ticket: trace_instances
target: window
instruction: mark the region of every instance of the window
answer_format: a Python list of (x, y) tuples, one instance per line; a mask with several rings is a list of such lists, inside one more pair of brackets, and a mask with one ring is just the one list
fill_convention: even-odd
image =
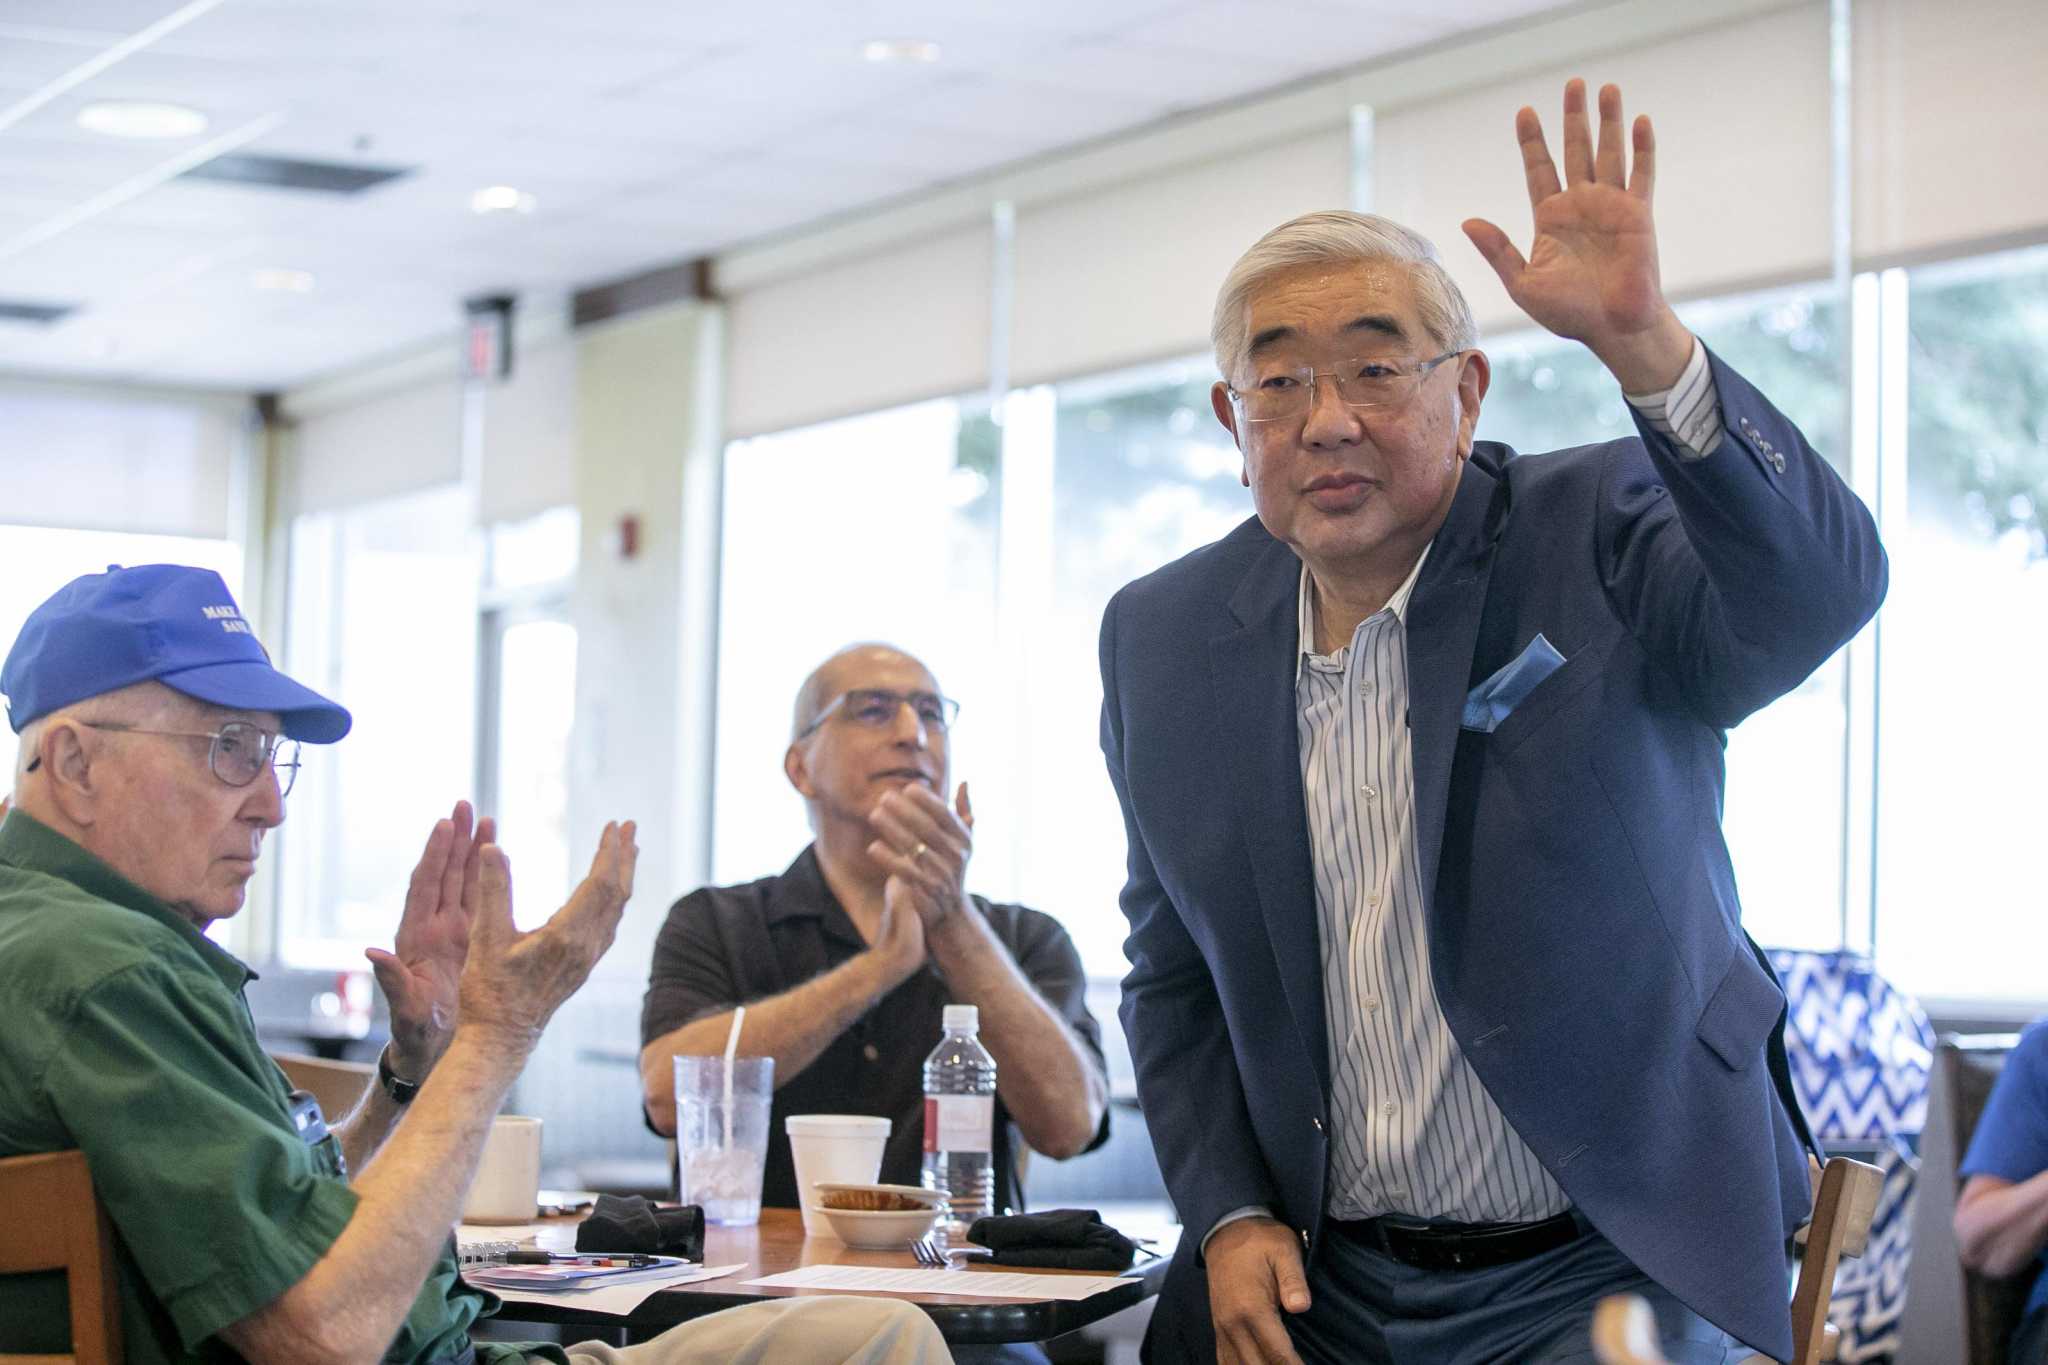
[(448, 487), (337, 512), (302, 515), (291, 525), (290, 588), (285, 654), (287, 671), (351, 709), (355, 727), (336, 747), (309, 746), (279, 839), (280, 881), (278, 955), (290, 967), (360, 970), (364, 945), (391, 942), (410, 874), (433, 822), (448, 812), (452, 793), (472, 791), (475, 776), (479, 553), (463, 491)]
[[(1842, 940), (1843, 775), (1848, 740), (1843, 661), (1838, 654), (1793, 691), (1747, 719), (1729, 734), (1724, 824), (1750, 934), (1771, 946), (1834, 947)], [(1689, 304), (1680, 313), (1713, 352), (1758, 386), (1838, 468), (1846, 466), (1842, 369), (1845, 352), (1838, 305), (1817, 288)], [(1522, 451), (1537, 452), (1634, 434), (1620, 389), (1588, 349), (1545, 334), (1521, 333), (1486, 347), (1495, 367), (1478, 430), (1480, 439), (1506, 439)]]
[(2041, 711), (2041, 678), (2048, 673), (2048, 282), (2048, 251), (2036, 249), (1889, 275), (1883, 296), (1886, 342), (1906, 370), (1903, 500), (1888, 477), (1884, 501), (1892, 587), (1881, 621), (1877, 879), (1879, 964), (1898, 984), (1925, 996), (2040, 1000), (2048, 991), (2048, 924), (2033, 855), (2042, 825), (2038, 775), (2048, 767), (2048, 720)]
[(496, 818), (498, 839), (514, 862), (519, 893), (514, 900), (515, 921), (522, 930), (539, 926), (563, 903), (573, 885), (568, 812), (570, 744), (575, 713), (577, 640), (569, 603), (580, 537), (580, 520), (574, 508), (561, 508), (528, 519), (492, 526), (486, 537), (486, 586), (482, 616), (479, 771), (477, 785), (479, 812)]
[[(816, 664), (846, 644), (869, 640), (893, 643), (922, 659), (963, 707), (949, 745), (954, 779), (969, 781), (978, 819), (1002, 829), (1009, 773), (1007, 708), (990, 701), (1001, 694), (994, 583), (1001, 431), (986, 414), (961, 401), (940, 400), (732, 443), (725, 456), (712, 877), (723, 884), (780, 872), (810, 839), (806, 811), (782, 771), (795, 695)], [(993, 837), (978, 844), (970, 883), (999, 895), (1011, 878), (1009, 846)]]
[(1022, 864), (1021, 898), (1063, 920), (1092, 976), (1120, 976), (1128, 968), (1121, 947), (1127, 928), (1115, 899), (1125, 880), (1126, 850), (1123, 821), (1099, 746), (1101, 692), (1097, 642), (1108, 599), (1126, 583), (1228, 533), (1253, 512), (1249, 494), (1239, 483), (1241, 456), (1209, 405), (1214, 366), (1205, 356), (1057, 387), (1052, 513), (1045, 528), (1052, 587), (1047, 610), (1033, 641), (1033, 674), (1026, 788), (1032, 796), (1027, 822), (1033, 847), (1060, 851)]

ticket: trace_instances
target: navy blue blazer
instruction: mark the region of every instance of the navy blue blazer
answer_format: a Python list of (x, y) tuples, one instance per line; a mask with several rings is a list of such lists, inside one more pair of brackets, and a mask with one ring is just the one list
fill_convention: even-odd
[[(1745, 933), (1721, 820), (1726, 729), (1801, 682), (1870, 619), (1886, 592), (1887, 564), (1869, 513), (1790, 422), (1734, 371), (1712, 359), (1728, 434), (1706, 460), (1684, 463), (1656, 433), (1531, 457), (1478, 442), (1413, 592), (1407, 619), (1415, 815), (1432, 974), (1449, 1026), (1502, 1112), (1584, 1215), (1645, 1273), (1741, 1342), (1784, 1360), (1792, 1351), (1783, 1249), (1810, 1209), (1803, 1118), (1781, 1084), (1783, 992)], [(1298, 557), (1251, 519), (1225, 538), (1124, 587), (1107, 607), (1101, 635), (1102, 744), (1128, 827), (1128, 958), (1122, 1009), (1149, 1131), (1186, 1230), (1149, 1343), (1155, 1359), (1214, 1358), (1199, 1240), (1223, 1213), (1261, 1203), (1294, 1228), (1312, 1255), (1324, 1213), (1330, 1085), (1316, 911), (1295, 725)], [(1466, 692), (1517, 656), (1539, 630), (1566, 658), (1491, 734), (1460, 730)]]

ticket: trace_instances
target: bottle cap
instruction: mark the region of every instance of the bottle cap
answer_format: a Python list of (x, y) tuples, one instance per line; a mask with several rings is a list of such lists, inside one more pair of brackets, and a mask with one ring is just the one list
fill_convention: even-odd
[(942, 1021), (943, 1029), (947, 1032), (978, 1032), (978, 1007), (974, 1005), (949, 1004), (944, 1007)]

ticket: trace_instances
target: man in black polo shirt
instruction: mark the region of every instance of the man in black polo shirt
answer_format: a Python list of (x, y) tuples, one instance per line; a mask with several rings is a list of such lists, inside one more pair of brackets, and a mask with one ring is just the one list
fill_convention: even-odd
[(1077, 952), (1059, 923), (1034, 909), (988, 902), (963, 890), (973, 824), (964, 783), (948, 806), (948, 726), (956, 709), (921, 662), (887, 645), (858, 645), (827, 659), (800, 688), (784, 771), (807, 804), (816, 839), (783, 874), (738, 886), (699, 889), (676, 903), (658, 937), (643, 1011), (641, 1067), (647, 1119), (662, 1134), (674, 1133), (673, 1056), (722, 1053), (735, 1006), (747, 1006), (740, 1052), (774, 1057), (777, 1084), (763, 1187), (764, 1204), (794, 1207), (799, 1201), (784, 1119), (794, 1113), (874, 1114), (893, 1121), (880, 1179), (918, 1184), (923, 1142), (922, 1062), (941, 1037), (941, 1010), (947, 1002), (979, 1006), (981, 1040), (999, 1064), (994, 1141), (998, 1208), (1021, 1208), (1017, 1143), (1059, 1159), (1091, 1149), (1107, 1138), (1106, 1081), (1097, 1025), (1083, 1004), (1084, 976)]

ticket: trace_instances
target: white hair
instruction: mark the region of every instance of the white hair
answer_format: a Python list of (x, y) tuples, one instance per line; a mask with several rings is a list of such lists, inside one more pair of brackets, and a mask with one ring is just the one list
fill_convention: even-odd
[(145, 681), (70, 703), (40, 717), (23, 727), (18, 736), (15, 775), (16, 789), (28, 775), (28, 766), (37, 757), (43, 735), (49, 726), (60, 721), (93, 722), (115, 722), (127, 725), (143, 725), (155, 723), (164, 718), (168, 710), (186, 698), (161, 683)]
[(1299, 216), (1269, 231), (1238, 259), (1220, 287), (1213, 314), (1211, 334), (1218, 368), (1227, 380), (1236, 373), (1248, 344), (1247, 304), (1255, 291), (1272, 275), (1303, 265), (1375, 262), (1392, 262), (1406, 266), (1414, 283), (1422, 322), (1437, 345), (1446, 350), (1465, 350), (1476, 346), (1479, 335), (1468, 303), (1441, 263), (1436, 247), (1422, 235), (1385, 217), (1342, 210), (1323, 210)]

